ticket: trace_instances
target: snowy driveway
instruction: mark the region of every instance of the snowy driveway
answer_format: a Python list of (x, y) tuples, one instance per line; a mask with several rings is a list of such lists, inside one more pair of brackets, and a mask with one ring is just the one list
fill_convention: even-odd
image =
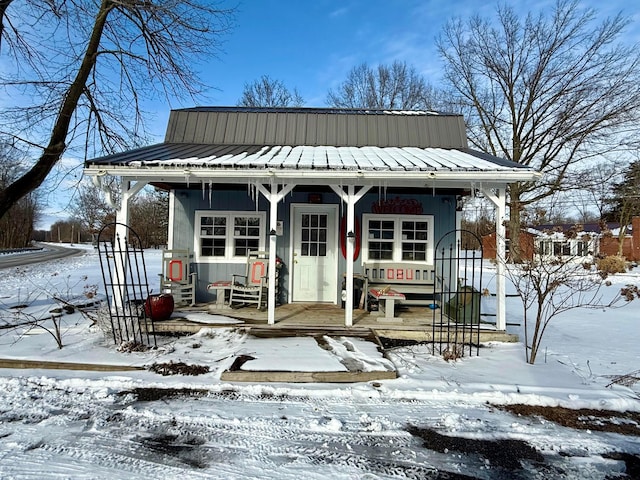
[[(597, 479), (626, 470), (623, 462), (607, 459), (602, 455), (619, 449), (626, 444), (627, 451), (640, 451), (639, 438), (563, 428), (540, 419), (513, 416), (481, 403), (444, 401), (434, 394), (432, 400), (386, 399), (384, 385), (374, 388), (363, 386), (345, 390), (338, 396), (335, 390), (280, 388), (276, 386), (217, 386), (209, 390), (193, 390), (190, 395), (172, 395), (176, 390), (137, 389), (129, 380), (114, 377), (88, 381), (29, 378), (0, 378), (0, 477), (5, 478), (141, 479), (158, 478), (219, 478), (292, 479), (417, 478), (456, 479), (568, 478)], [(454, 437), (524, 440), (541, 453), (541, 461), (517, 460), (518, 468), (510, 469), (494, 465), (483, 455), (425, 448), (421, 439), (406, 432), (410, 425), (422, 428), (430, 427)]]

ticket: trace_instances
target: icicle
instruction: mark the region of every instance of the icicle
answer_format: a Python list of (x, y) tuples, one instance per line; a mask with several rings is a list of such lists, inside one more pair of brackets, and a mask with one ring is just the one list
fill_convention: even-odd
[(203, 201), (205, 199), (206, 189), (206, 185), (204, 180), (205, 179), (201, 180), (202, 190), (202, 197)]
[(213, 184), (212, 180), (209, 180), (209, 207), (211, 210), (212, 206), (212, 200)]
[(384, 200), (386, 203), (387, 199), (387, 183), (385, 180), (384, 185)]

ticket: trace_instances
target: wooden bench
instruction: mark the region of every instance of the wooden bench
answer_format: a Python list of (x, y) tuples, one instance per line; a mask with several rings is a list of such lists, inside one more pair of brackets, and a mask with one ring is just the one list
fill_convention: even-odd
[(377, 298), (370, 289), (380, 290), (387, 287), (400, 294), (405, 298), (394, 298), (406, 304), (425, 305), (433, 303), (436, 284), (439, 280), (436, 275), (434, 266), (416, 262), (364, 262), (363, 267), (363, 273), (367, 281), (366, 289), (371, 295)]

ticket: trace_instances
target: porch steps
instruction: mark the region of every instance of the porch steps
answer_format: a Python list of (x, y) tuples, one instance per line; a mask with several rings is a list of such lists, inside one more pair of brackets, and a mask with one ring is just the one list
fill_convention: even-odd
[[(318, 336), (322, 335), (341, 336), (349, 336), (372, 339), (377, 336), (397, 340), (404, 340), (420, 342), (462, 341), (462, 332), (458, 331), (457, 337), (454, 329), (450, 330), (436, 328), (434, 337), (434, 330), (431, 325), (405, 325), (401, 323), (385, 325), (367, 325), (347, 327), (333, 324), (315, 325), (294, 324), (293, 322), (283, 322), (270, 325), (241, 322), (235, 323), (202, 323), (190, 321), (185, 318), (170, 318), (172, 319), (154, 323), (154, 334), (195, 334), (203, 328), (241, 328), (247, 330), (253, 336), (267, 338), (295, 336)], [(493, 341), (513, 343), (520, 341), (517, 335), (485, 328), (481, 328), (479, 337), (480, 344)], [(475, 342), (479, 336), (476, 330), (471, 340), (467, 331), (464, 338), (466, 344), (469, 340)]]

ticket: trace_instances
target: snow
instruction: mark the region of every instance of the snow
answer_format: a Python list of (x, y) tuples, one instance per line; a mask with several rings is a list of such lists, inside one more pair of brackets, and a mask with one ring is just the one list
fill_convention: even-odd
[[(407, 433), (407, 425), (432, 428), (441, 433), (469, 438), (525, 440), (545, 457), (545, 468), (524, 462), (516, 478), (549, 478), (560, 472), (556, 478), (615, 478), (626, 470), (623, 462), (605, 456), (614, 451), (640, 456), (640, 437), (562, 427), (539, 418), (518, 416), (498, 410), (494, 406), (518, 404), (632, 412), (640, 412), (640, 384), (612, 384), (613, 377), (640, 370), (640, 300), (620, 308), (604, 310), (579, 309), (564, 313), (549, 324), (536, 366), (525, 364), (523, 343), (491, 343), (483, 345), (478, 356), (468, 356), (452, 363), (431, 355), (424, 344), (392, 349), (385, 358), (373, 343), (356, 337), (324, 336), (322, 348), (312, 337), (256, 338), (235, 327), (235, 319), (192, 311), (187, 318), (204, 326), (197, 334), (178, 337), (158, 337), (158, 349), (142, 352), (119, 352), (104, 333), (79, 313), (61, 315), (64, 348), (58, 349), (53, 337), (41, 328), (27, 330), (0, 330), (0, 358), (74, 362), (146, 367), (156, 363), (180, 362), (209, 366), (210, 372), (199, 376), (160, 375), (147, 370), (100, 372), (61, 370), (0, 368), (0, 478), (243, 478), (278, 479), (425, 478), (437, 471), (468, 475), (472, 478), (514, 478), (514, 472), (506, 471), (480, 456), (451, 451), (441, 453), (421, 447), (423, 441)], [(24, 304), (23, 313), (37, 317), (48, 317), (54, 295), (79, 301), (95, 290), (104, 292), (97, 253), (87, 245), (84, 255), (0, 271), (0, 318), (9, 319)], [(245, 370), (345, 371), (348, 364), (365, 371), (397, 369), (398, 379), (348, 384), (230, 383), (219, 378), (240, 354), (254, 357), (241, 367)], [(135, 392), (169, 388), (190, 390), (193, 394), (141, 401)], [(639, 271), (613, 276), (607, 295), (615, 295), (620, 286), (639, 282)], [(518, 325), (523, 317), (518, 298), (508, 298), (507, 322)], [(145, 251), (148, 276), (155, 279), (160, 266), (160, 252)], [(483, 276), (491, 288), (494, 267), (487, 263)], [(521, 334), (521, 327), (509, 326), (510, 331)], [(490, 308), (492, 299), (481, 299)]]

